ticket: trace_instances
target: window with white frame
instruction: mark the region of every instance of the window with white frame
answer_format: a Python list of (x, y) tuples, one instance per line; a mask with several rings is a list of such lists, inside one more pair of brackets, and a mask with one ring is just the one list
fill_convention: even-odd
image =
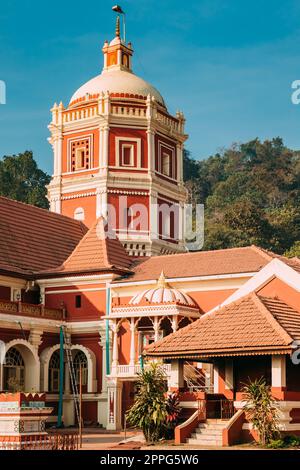
[(85, 217), (85, 213), (83, 208), (79, 207), (80, 208), (76, 208), (74, 212), (74, 218), (75, 220), (84, 221)]
[(121, 157), (121, 162), (122, 166), (130, 166), (130, 167), (134, 166), (134, 145), (132, 144), (122, 144)]

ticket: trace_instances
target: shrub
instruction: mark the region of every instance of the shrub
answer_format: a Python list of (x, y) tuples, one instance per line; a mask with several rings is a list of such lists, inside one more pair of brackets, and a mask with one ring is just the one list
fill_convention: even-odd
[(262, 377), (252, 382), (251, 381), (243, 387), (243, 400), (246, 402), (244, 408), (248, 420), (252, 423), (253, 427), (258, 433), (260, 442), (262, 445), (266, 445), (275, 440), (279, 436), (278, 423), (278, 415), (277, 404), (272, 395), (270, 386), (267, 385), (265, 379)]

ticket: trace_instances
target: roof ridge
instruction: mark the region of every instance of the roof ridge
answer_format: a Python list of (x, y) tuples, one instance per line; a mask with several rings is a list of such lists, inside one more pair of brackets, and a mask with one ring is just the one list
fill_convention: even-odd
[(289, 343), (293, 343), (293, 339), (276, 318), (269, 310), (260, 297), (254, 292), (253, 292), (249, 295), (252, 295), (254, 301), (260, 310), (264, 315), (274, 329), (281, 335), (284, 340), (285, 341), (289, 341)]
[(261, 247), (254, 245), (249, 246), (255, 251), (259, 253), (265, 258), (269, 260), (271, 260), (281, 255), (278, 255), (275, 253), (269, 250), (267, 250)]

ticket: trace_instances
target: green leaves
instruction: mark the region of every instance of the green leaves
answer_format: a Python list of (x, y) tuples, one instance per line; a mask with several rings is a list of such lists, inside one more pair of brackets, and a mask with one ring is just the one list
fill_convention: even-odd
[(216, 249), (255, 244), (274, 251), (281, 254), (290, 249), (300, 238), (300, 153), (286, 148), (281, 138), (276, 138), (262, 142), (258, 138), (243, 144), (235, 144), (219, 153), (204, 160), (196, 161), (191, 159), (186, 152), (184, 168), (186, 184), (189, 195), (189, 202), (205, 203), (205, 242), (204, 249)]
[(277, 403), (272, 396), (270, 386), (267, 385), (265, 379), (262, 377), (251, 382), (249, 378), (249, 383), (244, 385), (242, 390), (243, 394), (243, 400), (245, 404), (243, 408), (246, 413), (247, 419), (252, 423), (254, 428), (258, 432), (260, 441), (263, 446), (267, 444), (272, 440), (279, 436), (278, 423), (278, 414)]
[[(175, 413), (178, 418), (179, 409), (178, 404), (174, 399), (170, 401), (166, 396), (167, 386), (167, 378), (159, 363), (152, 363), (139, 374), (139, 378), (137, 384), (137, 392), (134, 403), (126, 415), (129, 423), (133, 426), (141, 428), (147, 441), (151, 443), (157, 441), (165, 436), (167, 424), (172, 420), (176, 424)], [(170, 413), (174, 414), (170, 420)]]
[(48, 175), (38, 168), (36, 161), (34, 160), (32, 152), (26, 150), (25, 152), (17, 155), (5, 156), (0, 161), (0, 195), (23, 202), (44, 208), (48, 208), (48, 201), (46, 198), (46, 186), (50, 181), (50, 176)]

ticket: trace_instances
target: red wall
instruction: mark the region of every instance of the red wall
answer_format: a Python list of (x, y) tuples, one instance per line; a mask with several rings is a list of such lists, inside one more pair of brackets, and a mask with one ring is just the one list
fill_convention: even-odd
[(258, 291), (259, 295), (270, 297), (277, 297), (296, 309), (299, 310), (300, 302), (300, 292), (296, 291), (292, 288), (279, 279), (278, 278), (274, 278), (267, 284)]
[[(48, 288), (46, 291), (46, 306), (52, 308), (61, 308), (62, 302), (64, 303), (67, 311), (67, 320), (72, 321), (94, 320), (98, 320), (101, 316), (105, 315), (106, 307), (106, 290), (92, 291), (84, 291), (84, 287), (78, 286), (73, 286), (66, 288), (60, 288), (66, 290), (77, 290), (74, 292), (65, 292), (59, 293), (59, 288)], [(75, 301), (76, 295), (81, 295), (81, 308), (75, 308)], [(51, 294), (47, 293), (47, 290), (54, 290), (58, 292)], [(103, 285), (97, 287), (104, 287)], [(96, 287), (91, 285), (90, 287)]]

